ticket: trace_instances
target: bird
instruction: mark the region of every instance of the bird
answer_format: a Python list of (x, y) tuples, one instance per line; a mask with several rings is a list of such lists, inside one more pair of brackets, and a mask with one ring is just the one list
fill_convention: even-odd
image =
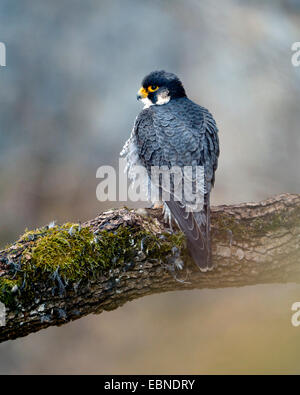
[[(125, 156), (129, 173), (134, 173), (134, 167), (139, 164), (146, 169), (147, 179), (144, 183), (149, 183), (159, 189), (161, 197), (163, 192), (169, 192), (169, 198), (162, 201), (166, 210), (177, 224), (186, 237), (188, 249), (193, 260), (201, 271), (213, 270), (211, 247), (210, 214), (210, 194), (215, 182), (215, 173), (218, 167), (219, 149), (218, 129), (215, 120), (209, 111), (188, 98), (182, 82), (175, 74), (161, 70), (150, 72), (143, 80), (136, 98), (143, 103), (144, 107), (136, 118), (132, 131), (121, 152), (121, 156)], [(178, 169), (184, 180), (176, 183), (174, 175), (170, 183), (162, 186), (161, 179), (153, 181), (152, 168), (165, 169)], [(192, 188), (188, 188), (192, 197), (197, 197), (194, 201), (185, 197), (182, 191), (188, 183), (185, 169), (191, 169), (189, 178)]]

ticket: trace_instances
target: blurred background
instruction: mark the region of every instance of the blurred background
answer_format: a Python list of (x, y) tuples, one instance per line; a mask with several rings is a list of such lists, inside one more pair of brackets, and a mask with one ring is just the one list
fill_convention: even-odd
[[(15, 240), (25, 229), (43, 225), (53, 220), (60, 222), (86, 220), (107, 208), (125, 203), (100, 203), (96, 198), (96, 169), (103, 164), (117, 166), (120, 149), (130, 133), (134, 119), (141, 107), (135, 98), (142, 78), (153, 69), (165, 69), (180, 75), (190, 98), (210, 109), (217, 121), (220, 131), (221, 154), (212, 204), (260, 200), (277, 193), (290, 192), (299, 193), (300, 141), (300, 69), (291, 65), (291, 43), (300, 40), (300, 0), (89, 0), (0, 0), (0, 40), (7, 45), (7, 67), (0, 67), (0, 246)], [(0, 373), (92, 373), (109, 374), (192, 373), (300, 373), (300, 329), (291, 326), (291, 304), (300, 300), (300, 286), (290, 284), (227, 289), (180, 292), (151, 296), (129, 303), (115, 311), (87, 317), (59, 328), (50, 328), (22, 339), (0, 344)]]

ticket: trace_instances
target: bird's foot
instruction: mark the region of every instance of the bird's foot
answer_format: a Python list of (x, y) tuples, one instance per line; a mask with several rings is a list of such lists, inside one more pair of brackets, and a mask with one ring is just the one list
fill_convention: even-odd
[(164, 203), (163, 208), (164, 222), (169, 224), (170, 229), (171, 231), (173, 230), (172, 225), (172, 215), (170, 210), (166, 203)]
[(159, 201), (157, 202), (156, 202), (152, 205), (152, 209), (163, 209), (164, 205), (164, 203)]

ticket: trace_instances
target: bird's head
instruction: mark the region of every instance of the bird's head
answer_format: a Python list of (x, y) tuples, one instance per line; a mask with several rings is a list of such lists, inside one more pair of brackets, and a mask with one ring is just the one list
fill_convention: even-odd
[(137, 96), (137, 99), (143, 102), (147, 108), (152, 105), (162, 105), (168, 103), (170, 100), (186, 96), (184, 88), (180, 80), (175, 74), (164, 71), (153, 71), (143, 79), (142, 84)]

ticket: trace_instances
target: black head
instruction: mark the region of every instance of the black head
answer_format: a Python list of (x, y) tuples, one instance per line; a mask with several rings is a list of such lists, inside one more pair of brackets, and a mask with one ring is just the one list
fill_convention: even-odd
[(145, 77), (142, 82), (142, 86), (138, 93), (138, 100), (142, 101), (147, 105), (160, 104), (164, 104), (168, 102), (173, 99), (184, 97), (187, 97), (183, 86), (180, 80), (175, 74), (164, 71), (154, 71)]

